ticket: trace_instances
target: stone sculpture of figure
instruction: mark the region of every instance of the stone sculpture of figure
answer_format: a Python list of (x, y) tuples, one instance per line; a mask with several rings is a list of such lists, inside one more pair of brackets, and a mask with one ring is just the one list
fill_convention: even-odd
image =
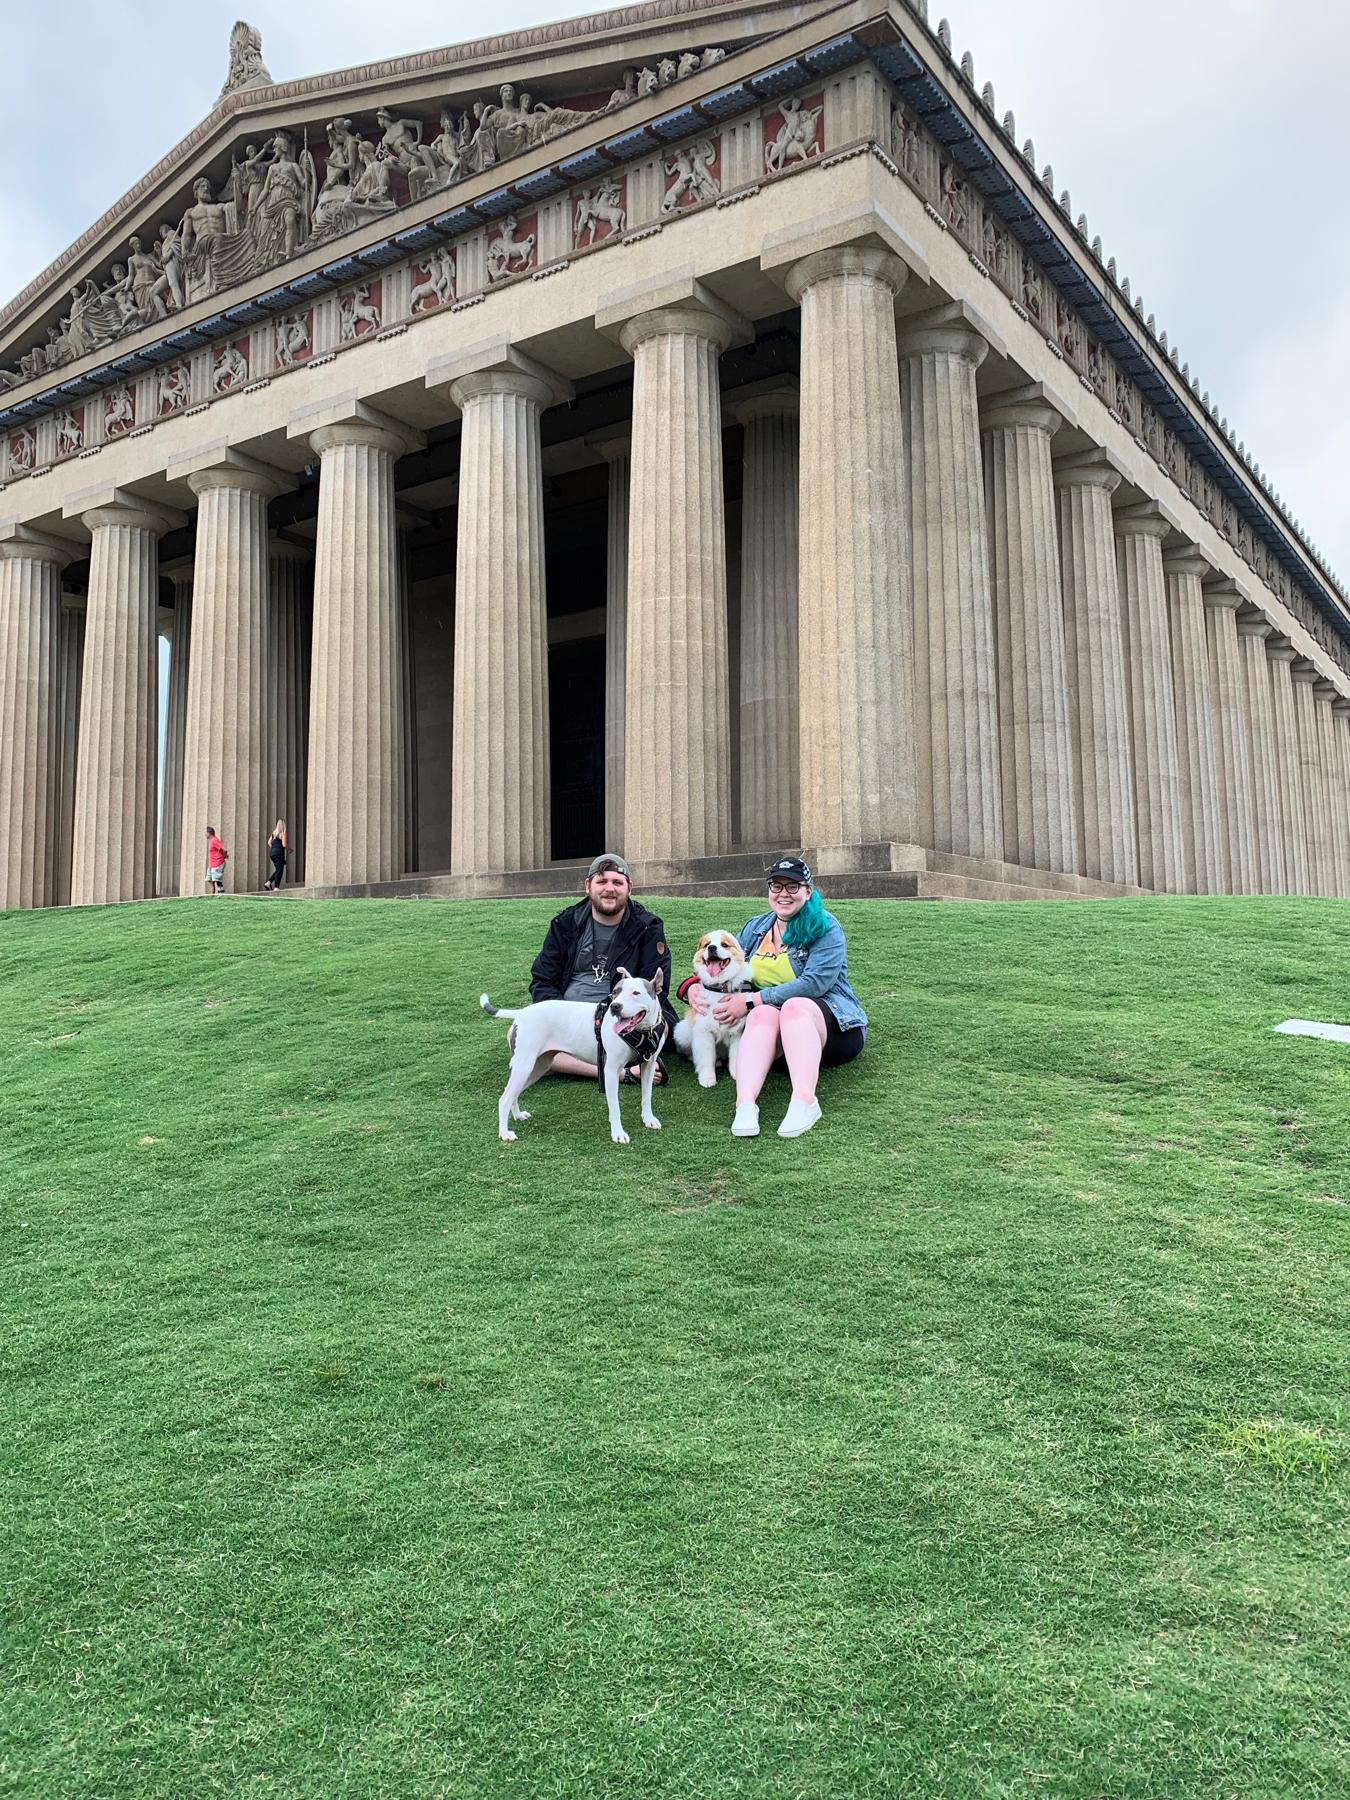
[(677, 64), (673, 58), (666, 57), (659, 60), (657, 67), (657, 84), (662, 88), (669, 86), (677, 77)]
[(180, 241), (188, 302), (209, 296), (218, 286), (216, 267), (217, 250), (229, 235), (229, 213), (225, 204), (214, 199), (210, 181), (200, 178), (193, 183), (193, 203), (187, 210), (180, 226)]
[(650, 68), (644, 68), (638, 73), (636, 98), (641, 99), (648, 97), (656, 91), (658, 86), (658, 79), (656, 71)]
[(142, 240), (137, 236), (131, 236), (127, 267), (131, 296), (139, 322), (144, 323), (166, 319), (168, 310), (166, 299), (169, 287), (166, 271), (157, 256), (142, 249)]
[(276, 365), (284, 368), (293, 366), (309, 349), (310, 343), (308, 328), (305, 318), (299, 315), (290, 315), (277, 321), (275, 328)]
[(677, 68), (677, 79), (683, 79), (697, 71), (701, 65), (701, 59), (697, 52), (687, 51), (679, 57)]
[(462, 150), (460, 137), (451, 111), (447, 109), (440, 114), (440, 134), (424, 149), (431, 174), (430, 184), (427, 191), (438, 191), (451, 185), (460, 178), (462, 167)]
[(985, 219), (985, 261), (995, 275), (1001, 279), (1006, 279), (1008, 258), (1007, 241), (1007, 234), (999, 229), (994, 215), (990, 212)]
[(1022, 305), (1033, 320), (1040, 320), (1042, 313), (1039, 284), (1035, 266), (1025, 254), (1022, 259)]
[(480, 99), (473, 101), (472, 109), (474, 129), (466, 162), (470, 172), (478, 173), (496, 163), (495, 109)]
[[(496, 161), (504, 160), (527, 148), (529, 143), (529, 123), (527, 110), (522, 117), (522, 108), (517, 106), (514, 85), (506, 83), (499, 88), (500, 104), (490, 110), (495, 134)], [(526, 106), (529, 99), (525, 96)]]
[(78, 453), (83, 447), (83, 428), (70, 409), (65, 409), (56, 418), (56, 432), (57, 456), (64, 457)]
[(917, 121), (912, 118), (901, 108), (897, 107), (893, 116), (892, 131), (892, 146), (897, 160), (904, 172), (913, 179), (918, 178), (920, 141)]
[(126, 279), (125, 265), (115, 264), (112, 271), (112, 291), (107, 295), (100, 294), (91, 278), (71, 291), (71, 307), (63, 328), (65, 352), (59, 354), (59, 362), (69, 361), (94, 349), (106, 348), (123, 329), (126, 313), (130, 308), (130, 300), (123, 287)]
[(113, 389), (106, 395), (104, 421), (105, 436), (113, 436), (131, 427), (135, 419), (133, 395), (128, 386), (122, 385)]
[(13, 435), (10, 440), (10, 451), (12, 467), (22, 471), (29, 471), (34, 467), (36, 459), (36, 435), (31, 429), (24, 429)]
[(774, 139), (765, 146), (765, 165), (767, 174), (777, 174), (794, 161), (804, 161), (818, 151), (817, 123), (823, 111), (823, 106), (803, 111), (801, 97), (787, 96), (779, 103), (783, 123)]
[(229, 343), (216, 354), (212, 371), (212, 387), (215, 394), (228, 391), (247, 379), (249, 366), (235, 343)]
[(578, 248), (595, 243), (595, 231), (600, 224), (608, 225), (612, 234), (622, 232), (625, 227), (625, 211), (621, 203), (621, 192), (617, 181), (609, 180), (591, 189), (584, 190), (578, 197), (576, 204), (574, 240)]
[(22, 384), (25, 377), (19, 370), (0, 369), (0, 390), (8, 390)]
[(179, 362), (159, 374), (159, 412), (163, 414), (172, 413), (185, 407), (190, 401), (190, 384), (188, 364)]
[(548, 141), (581, 124), (585, 123), (599, 115), (595, 112), (549, 105), (541, 101), (535, 105), (531, 121), (530, 140), (531, 145)]
[(489, 241), (486, 256), (486, 269), (489, 280), (500, 280), (512, 272), (513, 264), (523, 269), (528, 266), (533, 254), (536, 240), (533, 233), (520, 240), (515, 237), (520, 223), (516, 215), (510, 214), (503, 220), (499, 235)]
[(448, 304), (454, 299), (454, 252), (446, 247), (438, 247), (430, 252), (426, 259), (426, 275), (412, 282), (409, 295), (409, 311), (414, 312)]
[(162, 224), (159, 229), (158, 260), (163, 270), (168, 294), (175, 310), (181, 309), (184, 303), (183, 264), (181, 236), (179, 230), (168, 224)]
[(394, 164), (388, 159), (379, 155), (373, 146), (363, 140), (358, 143), (358, 154), (360, 169), (351, 189), (351, 199), (360, 219), (392, 210), (397, 206), (391, 192)]
[(967, 226), (967, 211), (965, 197), (965, 184), (958, 174), (955, 163), (945, 162), (941, 165), (940, 180), (940, 199), (942, 212), (953, 229), (963, 232)]
[(725, 49), (718, 47), (709, 47), (704, 51), (701, 63), (701, 67), (705, 69), (714, 66), (725, 58), (726, 54)]
[(132, 289), (132, 280), (126, 264), (118, 262), (111, 266), (109, 283), (103, 291), (99, 303), (99, 312), (106, 321), (110, 308), (113, 316), (112, 332), (116, 335), (122, 335), (134, 329), (141, 323)]
[(356, 341), (363, 325), (372, 331), (378, 330), (381, 322), (379, 310), (371, 303), (371, 290), (369, 284), (361, 284), (341, 296), (339, 307), (339, 341), (344, 343)]
[(272, 79), (262, 59), (261, 36), (257, 28), (243, 21), (237, 21), (232, 29), (229, 48), (229, 71), (220, 97), (242, 88), (271, 84)]
[(313, 241), (321, 241), (349, 228), (353, 222), (349, 209), (352, 196), (350, 183), (361, 167), (359, 152), (361, 141), (353, 129), (351, 119), (334, 119), (326, 128), (329, 150), (323, 183), (313, 207), (310, 236)]
[(410, 198), (415, 201), (431, 190), (438, 169), (428, 146), (422, 143), (422, 121), (414, 119), (397, 119), (385, 108), (379, 108), (375, 116), (382, 133), (376, 153), (392, 161), (404, 175), (408, 183)]
[(272, 158), (256, 195), (254, 218), (249, 221), (257, 254), (257, 266), (265, 267), (290, 258), (307, 239), (316, 197), (317, 175), (312, 157), (307, 148), (297, 156), (292, 134), (282, 131), (275, 134), (271, 144)]
[(711, 172), (710, 165), (716, 154), (714, 143), (708, 139), (702, 139), (691, 145), (677, 150), (672, 159), (664, 163), (666, 175), (675, 179), (664, 195), (661, 206), (662, 213), (673, 213), (687, 197), (692, 205), (714, 198), (719, 194), (718, 182)]
[(638, 72), (634, 69), (629, 69), (624, 73), (622, 86), (612, 92), (605, 110), (616, 110), (638, 98)]
[(250, 142), (246, 147), (242, 161), (231, 162), (231, 186), (237, 215), (241, 220), (252, 216), (258, 192), (265, 180), (269, 151)]

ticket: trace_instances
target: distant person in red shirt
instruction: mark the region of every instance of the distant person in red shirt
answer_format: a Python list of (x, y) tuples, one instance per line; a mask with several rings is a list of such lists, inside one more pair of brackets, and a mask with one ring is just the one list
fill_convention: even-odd
[(218, 897), (223, 891), (224, 872), (229, 853), (211, 825), (206, 826), (207, 852), (206, 885), (213, 897)]

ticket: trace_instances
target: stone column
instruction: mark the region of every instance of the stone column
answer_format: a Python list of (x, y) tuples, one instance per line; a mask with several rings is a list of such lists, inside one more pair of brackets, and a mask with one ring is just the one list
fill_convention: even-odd
[(1171, 524), (1151, 502), (1116, 511), (1117, 554), (1127, 686), (1130, 698), (1131, 748), (1141, 884), (1155, 891), (1177, 893), (1188, 889), (1181, 812), (1181, 778), (1162, 547)]
[(912, 623), (909, 540), (894, 303), (909, 273), (902, 261), (883, 250), (850, 245), (809, 256), (788, 271), (787, 290), (801, 308), (798, 638), (800, 644), (797, 712), (801, 840), (809, 847), (916, 842)]
[(1273, 628), (1260, 610), (1243, 610), (1237, 616), (1238, 645), (1243, 668), (1250, 760), (1250, 783), (1254, 828), (1253, 848), (1256, 891), (1265, 894), (1284, 893), (1286, 880), (1279, 789), (1279, 769), (1266, 642)]
[(631, 861), (679, 860), (720, 855), (729, 848), (731, 825), (726, 554), (718, 358), (734, 336), (733, 326), (715, 311), (688, 304), (641, 314), (622, 325), (619, 341), (634, 361), (630, 494), (624, 852)]
[(304, 797), (307, 743), (309, 671), (306, 624), (313, 562), (308, 550), (273, 536), (269, 548), (268, 673), (266, 711), (267, 735), (267, 780), (263, 810), (266, 836), (279, 818), (285, 819), (291, 852), (285, 880), (294, 886), (303, 882), (306, 829)]
[[(175, 592), (170, 633), (170, 650), (158, 845), (158, 893), (167, 896), (179, 895), (182, 838), (184, 770), (193, 598), (193, 561), (188, 560), (161, 568), (161, 575), (170, 577)], [(200, 880), (186, 892), (194, 894), (202, 890)], [(201, 876), (205, 857), (199, 857), (202, 867), (195, 872)]]
[(798, 718), (799, 394), (793, 387), (747, 397), (733, 409), (744, 430), (741, 548), (741, 641), (739, 709), (740, 765), (740, 812), (743, 840), (774, 845), (797, 844), (800, 832)]
[(268, 503), (282, 488), (273, 472), (234, 455), (190, 474), (187, 481), (199, 500), (193, 591), (192, 647), (189, 667), (184, 754), (179, 886), (183, 895), (203, 892), (205, 827), (213, 824), (230, 853), (225, 886), (237, 894), (260, 890), (266, 877), (266, 837), (272, 821), (266, 817), (266, 671), (268, 612)]
[(1347, 812), (1350, 797), (1345, 788), (1341, 766), (1339, 738), (1332, 709), (1339, 692), (1330, 680), (1320, 679), (1314, 685), (1313, 691), (1315, 699), (1323, 781), (1327, 802), (1328, 833), (1330, 852), (1330, 885), (1327, 892), (1344, 897), (1350, 889), (1350, 816)]
[(1202, 581), (1211, 566), (1195, 549), (1188, 547), (1164, 553), (1163, 560), (1167, 589), (1179, 764), (1182, 836), (1189, 891), (1218, 894), (1223, 886), (1219, 783), (1216, 755), (1214, 709), (1207, 646)]
[(998, 682), (999, 754), (1005, 857), (1010, 862), (1051, 871), (1073, 872), (1077, 866), (1072, 745), (1066, 666), (1063, 597), (1058, 555), (1050, 439), (1063, 420), (1033, 387), (997, 396), (982, 409), (984, 475)]
[(59, 798), (58, 705), (58, 650), (61, 610), (61, 572), (72, 556), (71, 546), (25, 527), (10, 527), (0, 545), (0, 909), (50, 906), (57, 898)]
[(58, 829), (55, 904), (70, 904), (77, 757), (86, 611), (86, 595), (63, 592), (58, 642)]
[(1102, 453), (1091, 451), (1056, 461), (1053, 473), (1059, 496), (1059, 530), (1071, 739), (1074, 746), (1074, 788), (1079, 871), (1096, 881), (1135, 886), (1139, 878), (1130, 741), (1129, 701), (1125, 670), (1111, 497), (1121, 478)]
[[(1335, 745), (1334, 781), (1337, 785), (1337, 805), (1343, 809), (1350, 807), (1350, 698), (1338, 694), (1331, 704)], [(1342, 894), (1350, 898), (1350, 857), (1344, 872)]]
[(454, 665), (451, 867), (455, 875), (480, 876), (543, 867), (549, 860), (550, 818), (549, 710), (540, 416), (555, 397), (548, 381), (519, 367), (475, 371), (452, 382), (450, 394), (461, 415)]
[(1251, 759), (1244, 674), (1239, 652), (1235, 616), (1246, 599), (1232, 583), (1221, 580), (1204, 588), (1211, 681), (1215, 710), (1216, 747), (1221, 799), (1220, 811), (1225, 893), (1249, 894), (1256, 891), (1256, 867), (1254, 853), (1254, 818), (1251, 789)]
[(1004, 858), (997, 682), (975, 375), (988, 350), (987, 342), (963, 318), (959, 306), (947, 305), (907, 321), (899, 343), (904, 445), (909, 479), (914, 623), (916, 791), (920, 841), (942, 851), (995, 862)]
[(158, 539), (178, 518), (129, 496), (118, 495), (81, 515), (92, 536), (78, 751), (71, 894), (73, 904), (99, 904), (147, 898), (154, 893), (158, 684)]
[(1312, 662), (1299, 656), (1291, 666), (1295, 714), (1304, 799), (1304, 819), (1308, 856), (1309, 892), (1315, 895), (1331, 895), (1336, 892), (1330, 832), (1329, 802), (1322, 761), (1314, 688), (1321, 675)]
[(622, 846), (624, 829), (624, 789), (630, 457), (631, 439), (627, 432), (590, 441), (608, 464), (606, 566), (605, 711), (605, 843), (612, 847)]
[(385, 882), (401, 876), (404, 840), (402, 778), (402, 691), (399, 649), (397, 538), (394, 517), (394, 462), (419, 440), (415, 434), (358, 403), (345, 416), (307, 431), (302, 420), (291, 424), (293, 434), (305, 435), (320, 461), (312, 635), (305, 871), (307, 884), (325, 886)]
[(1301, 895), (1310, 893), (1303, 779), (1291, 668), (1298, 653), (1287, 637), (1277, 636), (1267, 640), (1266, 651), (1270, 664), (1272, 712), (1280, 794), (1280, 812), (1286, 893)]

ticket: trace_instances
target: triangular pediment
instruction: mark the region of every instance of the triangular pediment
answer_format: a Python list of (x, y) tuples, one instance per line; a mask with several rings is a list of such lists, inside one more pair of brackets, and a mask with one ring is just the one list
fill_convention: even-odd
[(77, 393), (82, 374), (168, 341), (180, 348), (240, 296), (328, 253), (340, 259), (353, 235), (386, 225), (390, 233), (507, 172), (547, 162), (551, 145), (622, 133), (698, 89), (717, 85), (717, 67), (802, 19), (830, 10), (778, 0), (658, 1), (293, 82), (268, 82), (255, 32), (236, 26), (229, 83), (209, 116), (0, 314), (0, 393), (7, 404), (60, 389)]

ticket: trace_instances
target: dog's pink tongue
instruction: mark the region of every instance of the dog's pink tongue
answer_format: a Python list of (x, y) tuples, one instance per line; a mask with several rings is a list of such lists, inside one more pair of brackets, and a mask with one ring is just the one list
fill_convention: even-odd
[(633, 1032), (639, 1022), (636, 1016), (629, 1018), (620, 1018), (617, 1022), (615, 1028), (620, 1035), (627, 1036)]

